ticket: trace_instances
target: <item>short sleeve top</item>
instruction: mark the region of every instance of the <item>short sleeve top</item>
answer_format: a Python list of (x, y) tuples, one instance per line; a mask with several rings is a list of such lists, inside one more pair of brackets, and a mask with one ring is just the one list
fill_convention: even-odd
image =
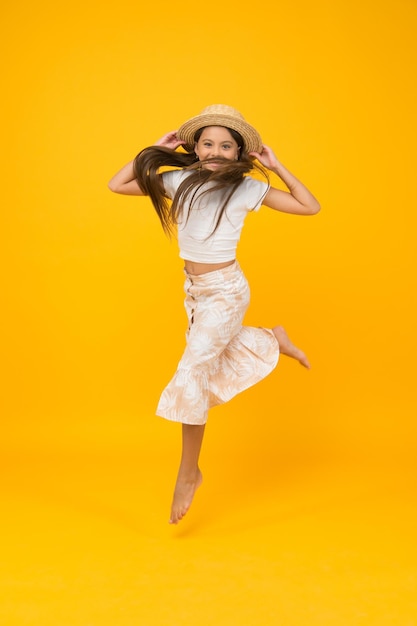
[[(267, 183), (255, 179), (250, 176), (245, 176), (242, 182), (229, 201), (226, 209), (215, 232), (219, 211), (223, 203), (224, 190), (210, 192), (201, 196), (200, 191), (194, 199), (191, 211), (187, 200), (184, 206), (178, 224), (178, 241), (180, 252), (180, 258), (201, 263), (220, 263), (235, 260), (237, 247), (246, 216), (251, 211), (258, 211), (269, 188)], [(173, 170), (162, 174), (166, 194), (168, 198), (173, 199), (180, 184), (191, 173), (186, 170)]]

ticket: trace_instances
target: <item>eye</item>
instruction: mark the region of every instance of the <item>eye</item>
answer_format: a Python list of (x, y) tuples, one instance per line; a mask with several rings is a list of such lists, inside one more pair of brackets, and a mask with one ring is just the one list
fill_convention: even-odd
[(226, 150), (232, 149), (231, 148), (232, 146), (227, 144), (222, 147)]

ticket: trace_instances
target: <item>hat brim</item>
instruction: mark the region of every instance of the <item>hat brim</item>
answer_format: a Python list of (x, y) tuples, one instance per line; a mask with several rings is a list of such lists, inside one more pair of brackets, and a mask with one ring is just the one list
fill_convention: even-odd
[(203, 114), (192, 118), (184, 123), (177, 132), (178, 139), (187, 142), (182, 147), (188, 152), (193, 152), (195, 143), (194, 136), (199, 129), (209, 126), (221, 126), (235, 130), (241, 135), (244, 142), (245, 149), (247, 153), (253, 152), (262, 153), (262, 141), (258, 132), (244, 120), (232, 116), (216, 113), (211, 114)]

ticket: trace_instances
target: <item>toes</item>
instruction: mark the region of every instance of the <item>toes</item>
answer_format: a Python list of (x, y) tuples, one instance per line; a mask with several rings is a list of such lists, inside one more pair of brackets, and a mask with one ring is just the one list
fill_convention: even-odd
[(186, 508), (181, 510), (172, 512), (171, 517), (169, 521), (170, 524), (176, 524), (183, 519), (188, 510), (188, 508)]
[(188, 511), (192, 502), (196, 490), (200, 485), (202, 481), (202, 476), (200, 471), (195, 481), (190, 483), (179, 481), (177, 483), (174, 494), (171, 511), (171, 516), (169, 522), (171, 524), (176, 524), (181, 521)]

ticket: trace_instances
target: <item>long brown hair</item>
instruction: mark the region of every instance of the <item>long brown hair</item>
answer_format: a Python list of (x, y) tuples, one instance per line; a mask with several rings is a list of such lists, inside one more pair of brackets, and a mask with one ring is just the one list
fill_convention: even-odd
[[(149, 196), (160, 220), (165, 233), (171, 236), (182, 214), (184, 202), (189, 200), (189, 210), (192, 210), (194, 200), (198, 197), (215, 191), (224, 190), (223, 202), (218, 212), (216, 223), (210, 236), (217, 230), (228, 203), (248, 172), (254, 169), (259, 170), (268, 181), (268, 174), (262, 167), (254, 163), (253, 159), (246, 153), (244, 143), (241, 135), (232, 129), (228, 129), (240, 148), (238, 160), (221, 159), (223, 168), (213, 171), (202, 167), (205, 161), (197, 161), (194, 153), (179, 152), (162, 146), (153, 146), (143, 149), (134, 160), (134, 171), (136, 179), (142, 191)], [(191, 172), (180, 184), (171, 205), (168, 201), (160, 172), (162, 167), (175, 167), (185, 169)], [(197, 142), (204, 128), (197, 130), (194, 140)], [(206, 187), (207, 182), (213, 183)]]

